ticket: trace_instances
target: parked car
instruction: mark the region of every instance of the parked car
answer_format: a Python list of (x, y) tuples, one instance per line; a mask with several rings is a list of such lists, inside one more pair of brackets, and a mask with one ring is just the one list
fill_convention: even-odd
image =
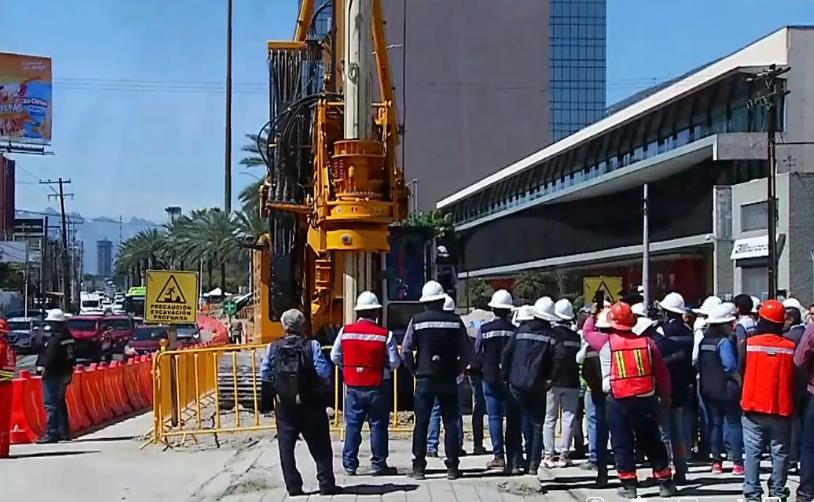
[(169, 326), (163, 325), (145, 325), (137, 327), (127, 344), (124, 350), (125, 356), (129, 356), (153, 353), (160, 350), (160, 340), (169, 338)]
[(74, 316), (66, 320), (66, 327), (75, 339), (75, 352), (77, 359), (85, 359), (97, 362), (105, 358), (110, 359), (113, 352), (114, 341), (113, 330), (111, 326), (104, 326), (103, 322), (106, 316), (99, 314), (83, 314)]
[(129, 316), (125, 314), (117, 315), (104, 315), (102, 321), (101, 327), (111, 339), (111, 343), (110, 352), (115, 354), (122, 353), (127, 343), (133, 335), (135, 331), (135, 321)]
[(8, 323), (11, 330), (9, 334), (9, 341), (17, 355), (37, 354), (44, 345), (47, 334), (43, 329), (43, 321), (39, 319), (20, 317), (8, 319)]

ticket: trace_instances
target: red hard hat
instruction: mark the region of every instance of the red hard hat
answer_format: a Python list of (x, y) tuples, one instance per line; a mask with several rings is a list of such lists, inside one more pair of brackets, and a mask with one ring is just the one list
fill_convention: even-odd
[(612, 328), (623, 331), (630, 331), (636, 324), (636, 317), (632, 310), (631, 306), (623, 302), (618, 302), (612, 305), (608, 314), (608, 321)]
[(5, 319), (0, 319), (0, 334), (7, 334), (11, 331), (10, 327), (8, 323)]
[(776, 324), (783, 324), (785, 321), (785, 308), (780, 301), (772, 299), (763, 302), (759, 310), (759, 317)]

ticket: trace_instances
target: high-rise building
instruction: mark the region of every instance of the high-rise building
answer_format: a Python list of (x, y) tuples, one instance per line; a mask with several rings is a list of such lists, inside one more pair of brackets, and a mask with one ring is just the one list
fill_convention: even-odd
[(420, 209), (431, 209), (442, 198), (569, 134), (602, 117), (605, 109), (605, 46), (606, 0), (383, 0), (399, 117), (404, 129), (402, 155), (406, 181), (411, 184)]
[(112, 242), (107, 239), (97, 240), (97, 275), (104, 277), (112, 277), (112, 265), (113, 261), (112, 256)]

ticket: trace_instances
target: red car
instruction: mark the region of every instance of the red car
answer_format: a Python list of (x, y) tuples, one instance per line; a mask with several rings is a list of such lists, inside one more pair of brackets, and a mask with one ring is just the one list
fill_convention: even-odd
[(99, 361), (103, 359), (111, 359), (114, 353), (122, 353), (135, 328), (133, 321), (129, 316), (96, 314), (87, 314), (74, 316), (66, 320), (66, 327), (76, 341), (76, 358), (81, 359), (87, 359), (93, 361)]
[[(126, 357), (157, 352), (160, 348), (161, 339), (169, 339), (169, 326), (165, 325), (143, 325), (136, 328), (124, 351)], [(177, 339), (177, 348), (180, 349), (191, 346), (199, 342), (200, 338), (199, 329), (193, 325), (182, 325), (176, 327)]]

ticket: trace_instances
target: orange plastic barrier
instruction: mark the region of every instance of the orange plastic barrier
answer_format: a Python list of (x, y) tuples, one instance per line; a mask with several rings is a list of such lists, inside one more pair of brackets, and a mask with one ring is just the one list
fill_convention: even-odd
[(83, 403), (84, 403), (88, 418), (92, 425), (96, 425), (104, 423), (106, 414), (103, 408), (102, 395), (96, 392), (93, 383), (96, 378), (96, 372), (87, 371), (80, 365), (75, 369), (75, 374), (81, 374), (81, 380), (82, 384), (79, 388)]
[(134, 364), (134, 360), (128, 359), (123, 368), (124, 382), (124, 388), (128, 398), (134, 409), (141, 410), (147, 406), (141, 391), (141, 387), (138, 376), (138, 366)]
[(152, 356), (141, 356), (141, 362), (140, 381), (144, 395), (148, 398), (150, 405), (153, 405), (153, 386), (152, 363)]
[(44, 426), (40, 419), (40, 414), (37, 407), (42, 405), (42, 400), (38, 403), (33, 400), (36, 394), (33, 389), (37, 384), (42, 385), (40, 381), (33, 380), (29, 371), (22, 370), (19, 378), (13, 380), (12, 411), (10, 424), (11, 444), (22, 444), (34, 442), (43, 432)]
[(107, 395), (104, 382), (107, 375), (105, 369), (100, 367), (95, 363), (91, 363), (86, 372), (90, 392), (99, 397), (98, 405), (103, 418), (98, 422), (101, 423), (112, 420), (116, 416), (111, 400)]
[(66, 393), (66, 403), (68, 411), (69, 426), (72, 434), (82, 430), (89, 428), (92, 424), (85, 406), (81, 389), (84, 384), (84, 372), (75, 371), (70, 384), (68, 385)]
[(115, 361), (110, 364), (109, 370), (111, 374), (114, 385), (113, 388), (116, 400), (123, 415), (130, 414), (136, 408), (130, 400), (127, 394), (124, 376), (124, 366), (119, 361)]

